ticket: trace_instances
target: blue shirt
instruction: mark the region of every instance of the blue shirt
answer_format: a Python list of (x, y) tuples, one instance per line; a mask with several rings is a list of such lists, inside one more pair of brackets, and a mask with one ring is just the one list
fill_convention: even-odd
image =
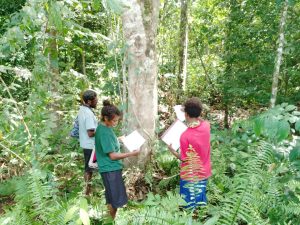
[(85, 106), (80, 106), (80, 108), (78, 114), (79, 131), (79, 135), (80, 147), (84, 148), (85, 149), (93, 149), (95, 146), (95, 138), (93, 137), (89, 137), (87, 131), (92, 129), (96, 130), (98, 123), (96, 118), (93, 112), (89, 107)]

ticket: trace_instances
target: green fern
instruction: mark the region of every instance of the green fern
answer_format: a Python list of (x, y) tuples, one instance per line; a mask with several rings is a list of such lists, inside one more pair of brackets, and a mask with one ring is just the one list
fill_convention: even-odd
[(225, 196), (221, 210), (221, 216), (218, 224), (226, 225), (227, 224), (237, 224), (241, 223), (254, 224), (270, 224), (268, 219), (262, 218), (260, 211), (258, 207), (259, 203), (258, 199), (260, 199), (265, 193), (260, 192), (260, 191), (267, 179), (265, 178), (270, 178), (266, 169), (267, 165), (271, 164), (274, 160), (274, 154), (272, 145), (265, 142), (261, 142), (259, 150), (256, 155), (253, 155), (253, 159), (247, 162), (239, 175), (234, 178), (234, 187), (229, 194)]
[(14, 222), (10, 224), (22, 225), (27, 224), (51, 224), (55, 225), (60, 224), (64, 224), (64, 214), (66, 213), (64, 207), (59, 203), (59, 199), (57, 195), (57, 190), (52, 182), (47, 180), (48, 179), (47, 174), (37, 169), (32, 169), (27, 173), (26, 177), (18, 182), (16, 186), (16, 198), (15, 196), (16, 206), (4, 216), (6, 218)]
[(188, 225), (186, 224), (195, 225), (201, 225), (201, 223), (192, 219), (192, 214), (184, 211), (179, 211), (179, 206), (183, 204), (184, 202), (178, 194), (174, 194), (170, 192), (167, 192), (167, 195), (163, 197), (159, 195), (148, 194), (148, 198), (137, 208), (131, 211), (128, 208), (125, 213), (125, 211), (121, 211), (116, 220), (116, 224), (121, 225), (129, 225), (127, 224), (136, 225), (144, 224), (147, 225), (155, 225), (153, 224), (162, 225)]

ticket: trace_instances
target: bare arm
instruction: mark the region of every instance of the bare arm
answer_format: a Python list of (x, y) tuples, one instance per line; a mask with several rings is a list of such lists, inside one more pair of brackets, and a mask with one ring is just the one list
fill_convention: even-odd
[(111, 160), (118, 160), (123, 159), (128, 157), (137, 156), (140, 152), (140, 150), (136, 150), (132, 152), (122, 153), (113, 152), (109, 153), (109, 156)]
[(95, 130), (93, 129), (89, 130), (87, 130), (88, 136), (90, 137), (94, 137), (95, 135)]
[(180, 160), (180, 154), (173, 149), (172, 146), (173, 145), (168, 145), (168, 148), (173, 155)]

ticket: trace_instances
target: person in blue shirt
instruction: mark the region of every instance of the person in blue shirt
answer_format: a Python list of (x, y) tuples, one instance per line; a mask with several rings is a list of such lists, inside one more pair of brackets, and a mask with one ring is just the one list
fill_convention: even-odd
[(90, 182), (92, 177), (93, 169), (88, 166), (88, 163), (91, 156), (92, 151), (95, 146), (95, 138), (94, 138), (97, 126), (98, 126), (98, 122), (94, 113), (92, 109), (96, 109), (98, 101), (96, 92), (92, 90), (86, 90), (82, 95), (82, 103), (83, 103), (80, 107), (78, 114), (79, 131), (79, 135), (80, 147), (83, 149), (85, 165), (85, 171), (84, 175), (85, 185), (85, 195), (90, 195), (91, 191), (91, 186)]

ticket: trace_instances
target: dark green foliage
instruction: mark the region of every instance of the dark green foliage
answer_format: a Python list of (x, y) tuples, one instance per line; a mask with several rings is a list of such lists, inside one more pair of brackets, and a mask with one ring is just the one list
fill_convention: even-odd
[(8, 21), (10, 19), (10, 15), (11, 15), (18, 12), (22, 7), (25, 4), (26, 0), (14, 0), (13, 2), (9, 0), (0, 0), (0, 34), (3, 34), (7, 25), (9, 24)]
[[(297, 223), (299, 211), (296, 205), (299, 205), (299, 192), (295, 187), (300, 184), (297, 178), (300, 175), (296, 168), (297, 164), (297, 147), (292, 150), (289, 159), (286, 155), (295, 144), (294, 141), (285, 141), (292, 138), (293, 131), (290, 127), (299, 117), (293, 118), (297, 111), (294, 106), (284, 104), (255, 117), (253, 119), (237, 123), (233, 128), (234, 132), (230, 132), (226, 137), (224, 132), (213, 138), (213, 165), (219, 165), (213, 167), (214, 176), (208, 190), (209, 196), (216, 209), (221, 215), (220, 219), (217, 224), (280, 224)], [(284, 121), (288, 124), (288, 128), (282, 129), (280, 121)], [(272, 125), (267, 124), (272, 117)], [(269, 142), (256, 142), (263, 139)]]

